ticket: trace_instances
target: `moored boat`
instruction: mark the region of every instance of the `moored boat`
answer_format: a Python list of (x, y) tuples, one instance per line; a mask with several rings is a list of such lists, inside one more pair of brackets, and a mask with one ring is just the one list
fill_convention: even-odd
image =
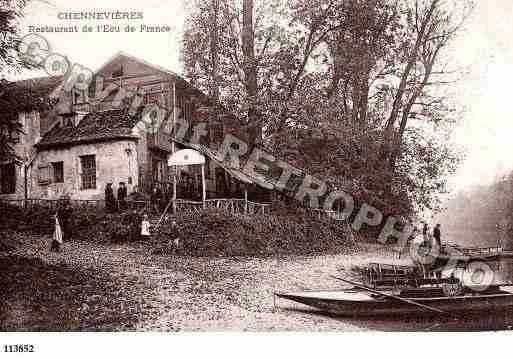
[(274, 293), (277, 297), (300, 303), (334, 314), (344, 316), (370, 316), (393, 315), (432, 315), (436, 313), (421, 306), (437, 309), (441, 312), (456, 314), (487, 313), (495, 313), (513, 310), (513, 286), (495, 286), (481, 292), (473, 291), (467, 291), (463, 294), (455, 296), (448, 296), (441, 292), (423, 291), (426, 296), (414, 291), (403, 291), (398, 298), (393, 296), (386, 296), (363, 291), (357, 288), (344, 290), (320, 291), (309, 291), (282, 293)]

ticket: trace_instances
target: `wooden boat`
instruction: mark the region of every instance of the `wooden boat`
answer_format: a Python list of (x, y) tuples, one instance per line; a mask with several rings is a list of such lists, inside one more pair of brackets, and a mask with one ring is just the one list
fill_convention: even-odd
[(468, 263), (477, 261), (482, 262), (497, 262), (506, 259), (513, 259), (513, 251), (504, 249), (501, 247), (465, 247), (449, 243), (445, 243), (442, 247), (440, 253), (435, 257), (428, 255), (427, 257), (433, 258), (425, 263), (432, 263), (432, 268), (438, 268), (446, 266), (449, 264), (454, 267), (465, 267)]
[(300, 303), (334, 314), (344, 316), (379, 316), (402, 315), (431, 315), (436, 314), (419, 306), (406, 302), (410, 300), (418, 304), (431, 307), (447, 313), (456, 314), (487, 313), (495, 313), (513, 310), (513, 286), (494, 286), (482, 292), (468, 290), (464, 294), (456, 296), (448, 296), (443, 293), (440, 288), (431, 288), (403, 290), (399, 296), (405, 301), (366, 292), (356, 288), (344, 290), (320, 291), (309, 291), (282, 293), (275, 293), (277, 297)]

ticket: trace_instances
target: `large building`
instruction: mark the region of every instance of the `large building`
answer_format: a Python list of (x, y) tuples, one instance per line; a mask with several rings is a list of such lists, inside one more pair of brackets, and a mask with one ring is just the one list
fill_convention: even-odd
[[(211, 100), (174, 73), (123, 53), (118, 53), (96, 72), (92, 83), (86, 91), (62, 92), (62, 78), (52, 77), (17, 82), (28, 89), (44, 88), (49, 96), (58, 94), (59, 100), (52, 110), (41, 113), (36, 111), (18, 114), (24, 131), (18, 138), (15, 149), (19, 159), (0, 164), (0, 199), (22, 199), (27, 198), (56, 199), (66, 194), (73, 199), (91, 200), (104, 198), (104, 190), (107, 183), (112, 183), (115, 191), (120, 182), (124, 182), (130, 191), (147, 191), (154, 183), (170, 183), (172, 176), (166, 161), (174, 146), (170, 140), (170, 121), (184, 119), (190, 122), (208, 120), (208, 134), (202, 141), (212, 147), (221, 142), (231, 116), (205, 117), (200, 110), (217, 106)], [(206, 172), (208, 198), (241, 192), (237, 181), (212, 161), (208, 161)], [(200, 184), (200, 174), (195, 168), (180, 168), (178, 179), (199, 188)], [(157, 104), (164, 111), (154, 116), (146, 111), (151, 104)], [(133, 96), (137, 96), (139, 100), (135, 102)]]

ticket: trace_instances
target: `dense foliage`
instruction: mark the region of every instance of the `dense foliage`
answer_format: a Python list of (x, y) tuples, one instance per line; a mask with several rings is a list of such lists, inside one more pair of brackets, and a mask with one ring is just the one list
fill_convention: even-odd
[(2, 112), (2, 116), (0, 116), (0, 160), (10, 159), (15, 156), (13, 147), (19, 134), (22, 130), (21, 125), (18, 121), (18, 113), (22, 111), (30, 111), (34, 109), (42, 109), (46, 103), (41, 94), (31, 92), (26, 89), (21, 89), (3, 78), (8, 73), (18, 72), (23, 69), (32, 69), (34, 66), (24, 60), (20, 52), (20, 44), (21, 38), (19, 28), (19, 21), (22, 16), (22, 11), (28, 1), (26, 0), (0, 0), (0, 108)]
[[(296, 254), (301, 255), (307, 255), (344, 252), (354, 247), (351, 232), (335, 221), (328, 219), (323, 220), (306, 215), (274, 215), (234, 216), (230, 213), (219, 211), (207, 211), (200, 214), (183, 215), (175, 218), (178, 228), (178, 236), (181, 240), (176, 253), (197, 256), (267, 256)], [(157, 238), (157, 247), (154, 253), (167, 253), (168, 248), (175, 253), (172, 242), (175, 232), (170, 221), (164, 224)]]
[(452, 101), (450, 87), (461, 75), (449, 64), (450, 46), (473, 7), (472, 0), (443, 1), (439, 0), (272, 0), (196, 0), (191, 3), (184, 36), (183, 57), (187, 77), (195, 86), (214, 95), (249, 128), (262, 128), (266, 147), (284, 160), (291, 156), (311, 174), (357, 193), (364, 193), (394, 213), (409, 215), (427, 209), (439, 209), (439, 196), (444, 194), (447, 177), (453, 173), (461, 158), (460, 152), (448, 141), (453, 125), (462, 116), (461, 108)]
[[(354, 246), (353, 236), (349, 229), (337, 222), (329, 219), (319, 219), (306, 214), (293, 213), (288, 210), (281, 214), (244, 216), (221, 211), (209, 211), (198, 214), (180, 214), (164, 222), (158, 233), (154, 235), (151, 244), (155, 249), (154, 253), (176, 253), (177, 248), (172, 242), (175, 232), (181, 238), (178, 254), (196, 256), (214, 256), (251, 255), (261, 256), (299, 254), (304, 255), (343, 251)], [(129, 211), (124, 213), (109, 214), (102, 211), (82, 209), (76, 212), (72, 219), (73, 232), (72, 236), (74, 240), (100, 242), (127, 242), (139, 240), (140, 224), (143, 216), (142, 212)], [(0, 214), (4, 220), (0, 225), (0, 231), (7, 230), (29, 231), (38, 234), (51, 235), (54, 229), (53, 212), (49, 207), (35, 206), (26, 211), (22, 208), (0, 204)], [(176, 220), (178, 227), (177, 232), (171, 226), (171, 220)], [(8, 249), (10, 243), (0, 241), (2, 248)]]
[[(135, 226), (142, 220), (142, 213), (133, 211), (122, 213), (106, 213), (102, 210), (98, 210), (91, 208), (86, 210), (83, 209), (75, 210), (72, 220), (72, 224), (73, 238), (79, 240), (89, 240), (97, 242), (120, 242), (130, 240), (131, 230), (135, 230)], [(8, 205), (4, 203), (0, 203), (0, 215), (3, 219), (0, 225), (0, 230), (13, 230), (28, 231), (37, 234), (49, 235), (53, 234), (54, 226), (55, 222), (53, 217), (55, 210), (47, 206), (32, 205), (26, 210), (20, 207)]]

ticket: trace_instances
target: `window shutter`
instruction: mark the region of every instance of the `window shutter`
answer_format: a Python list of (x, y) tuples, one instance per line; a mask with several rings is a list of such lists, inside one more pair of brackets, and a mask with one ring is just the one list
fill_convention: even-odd
[(40, 184), (48, 184), (50, 181), (50, 169), (48, 165), (42, 165), (38, 167), (39, 181)]

